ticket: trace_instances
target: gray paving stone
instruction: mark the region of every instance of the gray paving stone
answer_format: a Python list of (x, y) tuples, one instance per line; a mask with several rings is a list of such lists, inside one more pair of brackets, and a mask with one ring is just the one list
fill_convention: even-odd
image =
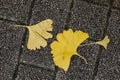
[(89, 64), (85, 64), (83, 60), (82, 60), (77, 56), (73, 56), (71, 60), (71, 63), (69, 69), (66, 73), (62, 70), (59, 70), (56, 75), (56, 80), (74, 80), (72, 79), (77, 80), (92, 80), (93, 70), (94, 72), (95, 61), (96, 61), (99, 48), (96, 44), (96, 46), (94, 45), (90, 45), (92, 46), (87, 46), (78, 48), (78, 53), (85, 57), (87, 59), (88, 63)]
[(110, 5), (110, 0), (85, 0), (83, 1), (87, 1), (99, 4)]
[[(54, 34), (54, 39), (57, 32), (61, 32), (64, 28), (66, 22), (67, 14), (71, 0), (62, 0), (64, 1), (58, 0), (51, 0), (53, 1), (45, 0), (36, 0), (33, 10), (32, 18), (31, 20), (31, 24), (34, 24), (38, 22), (46, 19), (49, 18), (53, 20), (54, 24), (53, 23), (54, 28), (52, 33)], [(45, 68), (54, 69), (54, 65), (52, 59), (52, 57), (50, 51), (49, 45), (50, 43), (53, 39), (49, 39), (48, 42), (48, 46), (46, 48), (39, 50), (33, 51), (27, 50), (29, 49), (24, 48), (24, 52), (21, 59), (22, 62), (30, 64), (33, 64), (37, 66)]]
[(20, 22), (27, 23), (28, 15), (31, 3), (31, 0), (10, 0), (12, 1), (8, 0), (0, 0), (0, 18), (2, 18), (11, 20)]
[(17, 64), (19, 52), (19, 50), (21, 46), (22, 38), (24, 31), (24, 29), (20, 28), (14, 28), (13, 26), (7, 25), (8, 24), (0, 21), (0, 80), (12, 80), (12, 77), (14, 73), (15, 68)]
[(113, 5), (115, 7), (120, 8), (120, 0), (114, 0)]
[(106, 27), (106, 21), (107, 17), (108, 7), (103, 7), (95, 5), (85, 2), (78, 0), (76, 0), (73, 7), (72, 11), (72, 15), (70, 16), (72, 16), (71, 20), (69, 24), (70, 27), (74, 29), (79, 29), (89, 33), (91, 39), (97, 40), (102, 38), (105, 36), (103, 36), (105, 25)]
[[(108, 9), (107, 7), (103, 7), (91, 4), (83, 1), (77, 0), (74, 3), (73, 9), (72, 10), (71, 21), (69, 23), (70, 28), (75, 29), (73, 30), (79, 29), (83, 31), (88, 32), (90, 35), (91, 40), (98, 40), (102, 38), (103, 37), (104, 37), (103, 35), (106, 22), (107, 13)], [(88, 60), (88, 64), (87, 65), (80, 61), (79, 57), (75, 57), (75, 56), (72, 58), (70, 67), (68, 72), (66, 73), (62, 72), (64, 71), (59, 70), (56, 76), (56, 80), (74, 80), (72, 79), (77, 80), (92, 80), (93, 75), (95, 66), (95, 62), (96, 62), (99, 51), (99, 46), (97, 45), (90, 45), (92, 46), (87, 46), (79, 48), (78, 51), (81, 54)], [(89, 39), (88, 42), (90, 42)]]
[(70, 4), (72, 0), (61, 0), (63, 1), (59, 0), (52, 0), (54, 1), (43, 0), (39, 1), (41, 0), (36, 0), (35, 5), (33, 9), (32, 19), (31, 20), (31, 24), (33, 24), (45, 19), (49, 18), (53, 20), (54, 22), (54, 30), (56, 31), (60, 31), (63, 27), (64, 29), (64, 27), (66, 20), (69, 9)]
[(20, 65), (18, 73), (16, 80), (53, 80), (54, 74), (54, 72), (42, 69), (38, 68), (35, 68), (30, 66), (24, 65)]
[(100, 57), (100, 61), (98, 69), (98, 73), (95, 79), (96, 80), (120, 80), (120, 34), (119, 36), (120, 32), (120, 11), (114, 10), (112, 10), (112, 14), (109, 21), (109, 26), (107, 32), (107, 33), (109, 36), (110, 40), (111, 40), (107, 50), (103, 50), (101, 54), (103, 55)]
[(21, 58), (21, 62), (29, 64), (34, 65), (45, 68), (48, 69), (46, 68), (54, 70), (54, 65), (52, 60), (52, 56), (50, 52), (50, 48), (48, 47), (46, 47), (46, 48), (34, 51), (29, 50), (26, 48), (25, 47)]

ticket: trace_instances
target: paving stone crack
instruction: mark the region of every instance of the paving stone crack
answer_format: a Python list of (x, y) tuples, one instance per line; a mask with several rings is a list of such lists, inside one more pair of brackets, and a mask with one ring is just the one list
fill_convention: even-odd
[(113, 10), (114, 9), (120, 10), (120, 8), (112, 6)]
[[(95, 80), (95, 78), (97, 75), (98, 69), (100, 58), (102, 54), (101, 54), (103, 49), (100, 45), (100, 48), (98, 52), (97, 58), (95, 64), (95, 66), (93, 72), (92, 80)], [(106, 35), (107, 29), (109, 25), (109, 19), (111, 15), (111, 10), (113, 2), (113, 0), (110, 1), (110, 6), (107, 14), (107, 18), (104, 31), (103, 35), (103, 39), (105, 35)]]
[(108, 5), (96, 2), (94, 2), (87, 0), (81, 0), (88, 3), (90, 3), (96, 5), (102, 6), (109, 7)]
[(71, 19), (71, 11), (73, 7), (74, 3), (74, 0), (71, 0), (71, 5), (70, 3), (69, 11), (67, 15), (66, 23), (65, 25), (65, 29), (66, 31), (69, 27), (69, 23)]
[[(0, 21), (4, 21), (4, 22), (7, 22), (7, 24), (11, 25), (11, 23), (15, 23), (12, 25), (17, 24), (17, 25), (28, 25), (22, 22), (16, 22), (16, 21), (13, 21), (8, 19), (0, 18)], [(10, 23), (10, 24), (9, 24)]]
[(99, 52), (96, 59), (95, 66), (93, 72), (92, 80), (95, 80), (96, 74), (97, 76), (98, 69), (100, 58), (102, 54), (101, 53), (103, 49), (104, 48), (100, 46), (100, 48), (98, 52)]
[[(22, 45), (25, 45), (26, 41), (27, 33), (27, 29), (25, 27), (25, 31), (22, 38), (21, 47), (19, 50), (19, 52), (18, 61), (15, 69), (14, 72), (12, 79), (13, 80), (15, 80), (17, 77), (19, 67), (20, 63), (21, 56), (23, 52), (23, 48)], [(32, 15), (32, 10), (34, 6), (35, 0), (32, 0), (31, 3), (31, 5), (29, 11), (27, 23), (29, 26), (30, 22)], [(22, 25), (22, 24), (21, 23), (21, 25)]]
[(56, 80), (56, 75), (58, 71), (58, 67), (56, 66), (55, 66), (54, 77), (53, 75), (53, 80)]
[(31, 3), (30, 10), (29, 11), (27, 23), (30, 24), (31, 19), (32, 15), (32, 11), (35, 3), (35, 0), (32, 0)]
[[(71, 11), (73, 7), (74, 3), (74, 0), (71, 0), (68, 13), (67, 16), (65, 27), (64, 29), (66, 30), (70, 27), (68, 26), (71, 19)], [(56, 65), (55, 68), (54, 74), (55, 76), (54, 75), (53, 80), (56, 80), (56, 76), (58, 71), (58, 67)]]
[(50, 72), (54, 72), (54, 70), (50, 69), (46, 69), (42, 67), (37, 66), (33, 64), (31, 64), (20, 62), (19, 64), (26, 66), (32, 67), (33, 68), (45, 70)]
[(107, 18), (104, 31), (103, 35), (103, 39), (106, 34), (107, 30), (107, 29), (109, 25), (109, 19), (111, 15), (111, 11), (113, 2), (113, 0), (110, 1), (110, 6), (107, 14)]
[[(17, 76), (18, 70), (20, 64), (20, 60), (23, 50), (22, 46), (19, 50), (18, 61), (15, 69), (14, 72), (12, 79), (13, 80), (15, 80)], [(26, 32), (23, 34), (21, 46), (22, 45), (26, 44), (25, 43), (25, 38)]]

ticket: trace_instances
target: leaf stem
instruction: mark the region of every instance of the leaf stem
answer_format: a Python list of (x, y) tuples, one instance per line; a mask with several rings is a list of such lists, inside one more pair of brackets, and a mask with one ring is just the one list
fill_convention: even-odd
[(78, 54), (77, 54), (80, 58), (84, 60), (85, 64), (88, 64), (87, 60), (82, 56)]
[(79, 45), (81, 46), (85, 46), (89, 45), (98, 44), (95, 42), (93, 42), (91, 43)]
[(28, 27), (25, 25), (14, 25), (14, 27)]

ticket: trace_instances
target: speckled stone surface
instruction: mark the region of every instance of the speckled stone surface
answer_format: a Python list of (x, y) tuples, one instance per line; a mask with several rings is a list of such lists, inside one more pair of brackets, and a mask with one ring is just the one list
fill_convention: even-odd
[(71, 2), (73, 0), (61, 0), (63, 1), (59, 0), (54, 0), (50, 1), (46, 0), (43, 0), (39, 1), (41, 0), (36, 0), (34, 6), (31, 20), (31, 24), (33, 24), (38, 22), (42, 20), (48, 19), (48, 18), (53, 20), (54, 24), (53, 23), (55, 32), (62, 31), (60, 30), (64, 29), (64, 27), (66, 23), (67, 15), (69, 11), (69, 6), (70, 8)]
[[(0, 80), (120, 80), (120, 53), (119, 55), (120, 49), (120, 13), (119, 0), (65, 0), (0, 0)], [(90, 38), (86, 40), (83, 44), (97, 41), (103, 39), (106, 34), (108, 35), (110, 39), (110, 43), (107, 50), (105, 50), (102, 46), (98, 45), (79, 46), (77, 50), (78, 53), (87, 59), (88, 63), (89, 64), (85, 64), (85, 63), (82, 59), (77, 56), (72, 56), (69, 68), (67, 72), (66, 72), (59, 68), (55, 66), (53, 62), (51, 53), (50, 44), (52, 41), (56, 40), (56, 37), (57, 33), (70, 28), (71, 28), (75, 31), (76, 30), (80, 30), (85, 32), (89, 34)], [(21, 24), (28, 24), (30, 25), (38, 23), (38, 22), (43, 20), (48, 19), (48, 18), (53, 20), (53, 25), (54, 27), (52, 32), (51, 33), (53, 34), (53, 38), (47, 40), (48, 44), (45, 48), (41, 48), (40, 50), (28, 50), (26, 46), (28, 40), (29, 34), (28, 30), (27, 33), (24, 28), (21, 28), (15, 27), (12, 25)]]
[(110, 0), (83, 0), (86, 1), (99, 4), (108, 5), (106, 6), (110, 5)]
[[(69, 28), (71, 28), (75, 30), (81, 30), (85, 32), (89, 33), (90, 37), (90, 39), (94, 41), (94, 40), (96, 41), (102, 38), (104, 33), (105, 26), (107, 18), (107, 13), (108, 9), (107, 7), (103, 7), (99, 6), (93, 4), (78, 0), (76, 0), (74, 3), (74, 5), (72, 9), (71, 20), (69, 23)], [(97, 45), (92, 45), (90, 46), (80, 47), (78, 48), (78, 52), (82, 55), (88, 60), (88, 64), (84, 64), (84, 62), (80, 62), (82, 61), (78, 58), (80, 57), (73, 56), (71, 60), (71, 64), (68, 72), (66, 73), (65, 74), (62, 70), (58, 71), (56, 78), (56, 80), (74, 80), (72, 79), (79, 80), (89, 80), (87, 79), (91, 80), (93, 79), (93, 75), (95, 66), (95, 63), (97, 59), (98, 54), (100, 50), (99, 51), (99, 46)], [(88, 39), (88, 43), (90, 42)]]
[(18, 72), (18, 74), (16, 80), (53, 80), (54, 74), (54, 72), (47, 70), (39, 68), (35, 68), (31, 66), (24, 65), (20, 65)]
[(78, 53), (87, 59), (88, 63), (89, 64), (85, 64), (84, 61), (77, 56), (73, 56), (71, 59), (71, 63), (69, 69), (66, 73), (64, 71), (60, 70), (59, 69), (56, 75), (56, 80), (74, 80), (72, 79), (79, 80), (88, 80), (86, 79), (92, 80), (94, 68), (96, 59), (97, 59), (98, 51), (99, 51), (99, 47), (96, 45), (97, 46), (94, 45), (90, 45), (92, 46), (79, 47), (78, 49)]
[(27, 23), (28, 15), (29, 15), (29, 11), (31, 3), (32, 0), (10, 0), (12, 1), (8, 0), (0, 0), (0, 18), (11, 20), (24, 23)]
[(12, 80), (12, 77), (14, 73), (15, 68), (17, 64), (19, 52), (21, 45), (22, 40), (22, 36), (24, 32), (24, 29), (20, 28), (17, 28), (16, 26), (16, 28), (11, 25), (8, 25), (8, 23), (3, 23), (5, 22), (0, 21), (0, 80)]
[(120, 8), (120, 0), (114, 0), (113, 5), (115, 7)]
[(34, 24), (40, 21), (44, 20), (48, 18), (53, 20), (54, 24), (53, 22), (53, 27), (54, 27), (52, 32), (54, 36), (53, 39), (49, 39), (48, 42), (48, 46), (46, 48), (39, 50), (33, 51), (27, 50), (29, 49), (24, 48), (24, 52), (21, 58), (21, 61), (25, 63), (32, 64), (36, 65), (40, 67), (52, 69), (52, 70), (54, 69), (54, 65), (52, 59), (52, 57), (50, 51), (50, 47), (49, 47), (52, 40), (54, 40), (55, 37), (57, 32), (61, 32), (64, 28), (66, 22), (67, 14), (71, 0), (64, 0), (61, 2), (60, 0), (56, 0), (55, 2), (55, 0), (51, 1), (43, 0), (39, 1), (41, 0), (37, 0), (35, 3), (33, 10), (33, 12), (31, 20), (31, 24)]
[(107, 17), (108, 7), (104, 7), (96, 5), (82, 1), (78, 0), (75, 0), (74, 5), (72, 11), (71, 18), (71, 22), (70, 20), (69, 26), (74, 29), (74, 30), (79, 29), (88, 33), (89, 33), (91, 39), (96, 40), (98, 40), (104, 37), (103, 35), (104, 31), (105, 26), (106, 28), (106, 23)]
[(116, 10), (112, 10), (112, 15), (110, 17), (108, 30), (107, 28), (107, 34), (109, 35), (110, 41), (111, 39), (109, 46), (108, 44), (108, 48), (107, 50), (103, 50), (101, 54), (102, 54), (100, 58), (99, 66), (98, 69), (98, 73), (95, 79), (96, 80), (120, 80), (120, 34), (119, 36), (120, 32), (120, 11)]

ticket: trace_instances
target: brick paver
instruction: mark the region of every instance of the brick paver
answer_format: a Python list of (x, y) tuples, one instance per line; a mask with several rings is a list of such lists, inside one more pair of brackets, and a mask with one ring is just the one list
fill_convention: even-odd
[(120, 34), (119, 36), (120, 32), (120, 23), (119, 25), (120, 21), (120, 11), (116, 10), (114, 10), (113, 8), (112, 13), (109, 20), (109, 26), (107, 30), (107, 34), (108, 34), (111, 41), (109, 45), (108, 44), (108, 48), (107, 50), (103, 50), (100, 57), (100, 61), (99, 64), (97, 78), (96, 76), (95, 80), (120, 80), (120, 52), (119, 54), (120, 50), (120, 42), (119, 38), (120, 40)]
[[(34, 24), (39, 21), (49, 18), (53, 20), (54, 21), (53, 26), (54, 28), (52, 33), (54, 34), (54, 37), (59, 30), (59, 32), (61, 31), (65, 28), (64, 27), (66, 21), (67, 13), (69, 9), (69, 7), (71, 0), (64, 0), (61, 2), (60, 0), (46, 1), (42, 0), (44, 1), (37, 0), (35, 3), (33, 10), (33, 12), (31, 20), (31, 24)], [(49, 45), (52, 39), (49, 39), (48, 42), (48, 46), (45, 48), (40, 50), (34, 51), (29, 51), (28, 49), (24, 48), (24, 52), (22, 56), (21, 61), (29, 64), (33, 64), (41, 67), (52, 69), (54, 69), (54, 65), (52, 59), (50, 51), (50, 49)]]
[(22, 28), (16, 28), (13, 26), (7, 24), (9, 23), (5, 23), (1, 21), (0, 22), (0, 80), (12, 80), (13, 75), (15, 70), (18, 63), (18, 59), (20, 52), (21, 43), (23, 34), (24, 33), (24, 29)]
[(19, 67), (18, 74), (16, 80), (53, 80), (54, 76), (54, 72), (52, 71), (42, 69), (30, 66), (26, 65), (20, 65)]
[[(0, 80), (120, 80), (120, 53), (119, 55), (120, 49), (120, 14), (120, 1), (118, 0), (1, 0), (0, 3)], [(65, 72), (61, 69), (55, 66), (53, 62), (51, 53), (50, 52), (50, 43), (54, 40), (57, 33), (70, 28), (74, 30), (81, 30), (85, 32), (89, 33), (90, 38), (83, 43), (87, 43), (92, 42), (100, 40), (107, 34), (111, 40), (107, 50), (106, 50), (102, 47), (98, 45), (94, 45), (79, 47), (78, 49), (78, 53), (85, 57), (87, 59), (88, 63), (89, 64), (84, 64), (84, 61), (77, 56), (72, 56), (70, 66), (67, 72)], [(54, 23), (53, 24), (54, 28), (52, 32), (54, 36), (52, 39), (48, 39), (48, 46), (39, 50), (34, 51), (30, 50), (28, 50), (26, 46), (28, 38), (29, 33), (23, 28), (19, 28), (14, 26), (14, 25), (19, 24), (28, 24), (30, 25), (38, 23), (38, 22), (46, 19), (48, 18), (52, 19)]]
[(32, 0), (0, 0), (0, 18), (6, 19), (19, 22), (23, 23), (27, 23), (27, 20), (29, 16), (29, 11), (31, 3)]

